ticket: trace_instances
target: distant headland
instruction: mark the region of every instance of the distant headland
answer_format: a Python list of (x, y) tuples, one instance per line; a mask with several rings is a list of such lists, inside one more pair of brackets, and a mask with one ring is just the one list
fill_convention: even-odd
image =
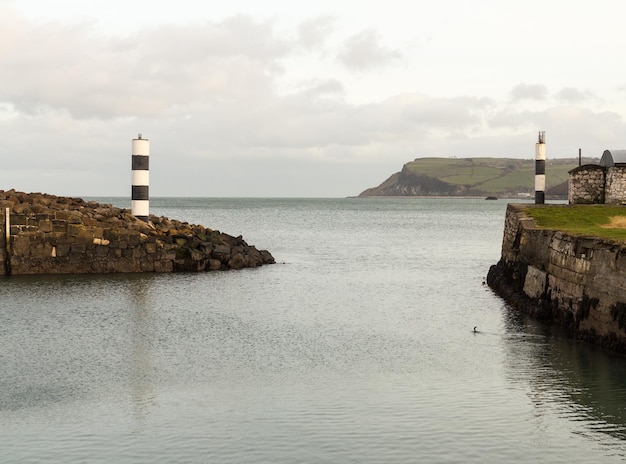
[[(430, 158), (419, 158), (405, 164), (400, 172), (395, 173), (377, 187), (369, 188), (359, 194), (359, 197), (387, 196), (404, 197), (465, 197), (530, 198), (534, 195), (533, 184), (535, 172), (535, 159), (492, 158), (486, 157), (462, 158)], [(580, 161), (578, 158), (549, 159), (546, 163), (546, 197), (553, 199), (567, 199), (568, 172), (578, 166)], [(598, 160), (584, 157), (583, 163), (590, 163)]]
[(129, 210), (78, 198), (64, 197), (41, 193), (26, 193), (13, 190), (0, 190), (0, 216), (2, 232), (0, 239), (0, 274), (132, 273), (137, 272), (191, 272), (251, 268), (276, 262), (270, 252), (248, 245), (241, 236), (234, 237), (203, 226), (152, 215), (145, 221), (133, 216)]

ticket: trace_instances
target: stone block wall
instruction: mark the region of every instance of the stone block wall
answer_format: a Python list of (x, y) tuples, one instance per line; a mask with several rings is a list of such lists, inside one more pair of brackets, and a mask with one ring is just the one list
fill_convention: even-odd
[[(522, 311), (547, 320), (569, 329), (580, 338), (619, 352), (626, 353), (626, 288), (623, 284), (626, 280), (626, 245), (596, 238), (572, 236), (559, 231), (540, 229), (523, 212), (529, 205), (508, 205), (506, 216), (501, 258), (497, 265), (490, 267), (487, 283), (510, 304)], [(547, 205), (544, 207), (567, 207), (567, 205)]]
[(569, 172), (568, 193), (568, 200), (570, 204), (621, 204), (626, 203), (626, 165), (622, 164), (616, 164), (610, 167), (606, 167), (598, 165), (589, 164), (577, 167)]
[(617, 204), (626, 203), (626, 166), (622, 164), (617, 164), (607, 168), (606, 176), (605, 203)]
[[(46, 214), (22, 213), (10, 213), (10, 223), (9, 262), (5, 261), (4, 271), (13, 274), (86, 273), (135, 272), (149, 271), (158, 272), (173, 272), (176, 252), (155, 237), (151, 237), (135, 229), (116, 229), (86, 218), (66, 212), (57, 211)], [(3, 213), (2, 220), (4, 225), (5, 218)]]
[(577, 167), (570, 171), (568, 186), (568, 199), (570, 204), (602, 204), (605, 200), (605, 171), (603, 166), (590, 164)]

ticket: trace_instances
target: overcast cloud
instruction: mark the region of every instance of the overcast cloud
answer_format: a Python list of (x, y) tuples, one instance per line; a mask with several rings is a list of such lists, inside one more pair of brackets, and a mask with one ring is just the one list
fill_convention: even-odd
[[(509, 5), (487, 0), (478, 0), (470, 8), (466, 2), (446, 0), (434, 5), (418, 2), (410, 12), (405, 3), (392, 0), (364, 6), (348, 1), (323, 2), (298, 8), (278, 0), (263, 2), (234, 1), (227, 6), (201, 7), (187, 0), (168, 6), (137, 5), (117, 0), (85, 2), (59, 0), (52, 5), (42, 0), (0, 0), (0, 156), (0, 188), (83, 196), (130, 195), (130, 141), (140, 132), (151, 141), (151, 195), (161, 196), (350, 196), (376, 185), (417, 156), (492, 156), (533, 158), (537, 131), (546, 130), (548, 157), (576, 157), (580, 147), (586, 156), (600, 156), (605, 148), (626, 148), (626, 75), (616, 34), (621, 4), (601, 0), (588, 7), (571, 8), (566, 16), (537, 1)], [(584, 25), (586, 34), (571, 35), (576, 26)], [(543, 22), (531, 10), (543, 12)]]
[(391, 50), (381, 45), (379, 36), (375, 30), (370, 29), (361, 32), (347, 39), (344, 45), (344, 49), (339, 53), (339, 60), (348, 67), (358, 71), (362, 71), (372, 69), (386, 65), (402, 57), (401, 53), (397, 51)]

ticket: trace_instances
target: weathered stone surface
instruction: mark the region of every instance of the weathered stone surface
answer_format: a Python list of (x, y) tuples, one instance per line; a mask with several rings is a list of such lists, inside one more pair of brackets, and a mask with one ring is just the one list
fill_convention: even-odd
[[(258, 250), (244, 241), (241, 236), (235, 237), (202, 226), (151, 215), (148, 222), (140, 221), (127, 210), (78, 198), (70, 198), (38, 193), (27, 193), (12, 191), (0, 191), (0, 215), (2, 234), (0, 238), (0, 274), (92, 273), (202, 271), (236, 269), (274, 263), (274, 257), (266, 250)], [(5, 209), (10, 208), (10, 242), (5, 241)]]
[(570, 204), (617, 204), (626, 203), (626, 166), (622, 164), (606, 167), (594, 164), (589, 164), (577, 167), (569, 172), (568, 193), (568, 200)]
[(605, 170), (602, 166), (593, 164), (580, 166), (570, 171), (568, 186), (568, 199), (570, 204), (599, 204), (604, 203), (605, 187)]
[(605, 203), (618, 204), (626, 202), (626, 166), (622, 165), (614, 165), (614, 166), (607, 168), (605, 194)]
[[(525, 313), (554, 322), (573, 332), (578, 338), (592, 342), (612, 350), (626, 353), (626, 315), (621, 309), (626, 307), (626, 244), (589, 237), (572, 236), (559, 231), (540, 230), (524, 214), (525, 205), (509, 205), (506, 213), (501, 260), (490, 268), (486, 283), (512, 306)], [(559, 207), (554, 204), (545, 207)]]

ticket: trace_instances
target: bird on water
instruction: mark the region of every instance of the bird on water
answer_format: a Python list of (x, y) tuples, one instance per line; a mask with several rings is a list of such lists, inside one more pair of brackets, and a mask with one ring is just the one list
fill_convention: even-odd
[(474, 326), (473, 331), (474, 333), (478, 333), (477, 328), (478, 327)]

